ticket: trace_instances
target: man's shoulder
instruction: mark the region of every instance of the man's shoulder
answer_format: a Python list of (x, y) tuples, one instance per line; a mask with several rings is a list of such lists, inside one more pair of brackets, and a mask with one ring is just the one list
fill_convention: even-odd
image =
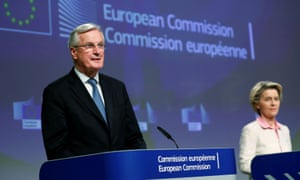
[(67, 75), (64, 75), (54, 80), (47, 85), (47, 87), (60, 86), (64, 84), (70, 79), (69, 74), (65, 74)]
[(71, 72), (68, 73), (59, 77), (48, 84), (45, 88), (46, 89), (62, 89), (66, 88), (69, 84), (74, 84), (76, 81), (76, 79), (80, 81), (78, 77), (77, 78), (75, 73), (71, 71)]
[(108, 83), (116, 85), (124, 85), (124, 82), (121, 80), (106, 74), (101, 74), (101, 77), (100, 77), (103, 82), (101, 83)]

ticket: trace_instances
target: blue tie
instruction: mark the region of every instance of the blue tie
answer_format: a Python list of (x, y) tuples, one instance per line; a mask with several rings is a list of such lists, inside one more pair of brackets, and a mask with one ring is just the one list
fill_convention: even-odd
[(90, 78), (88, 81), (89, 84), (92, 85), (93, 91), (92, 90), (93, 99), (98, 108), (102, 115), (106, 123), (107, 123), (106, 113), (105, 112), (105, 108), (99, 93), (97, 86), (97, 82), (94, 78)]

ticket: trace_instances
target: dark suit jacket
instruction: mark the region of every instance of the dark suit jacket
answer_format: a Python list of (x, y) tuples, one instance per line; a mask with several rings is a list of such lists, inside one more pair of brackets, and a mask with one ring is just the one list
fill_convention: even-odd
[(42, 133), (47, 156), (48, 160), (101, 152), (117, 150), (134, 149), (146, 148), (145, 142), (139, 129), (135, 115), (124, 84), (120, 81), (105, 75), (99, 74), (105, 101), (105, 105), (108, 122), (108, 126), (104, 121), (92, 98), (72, 68), (70, 73), (50, 84), (44, 90), (43, 95), (41, 119), (42, 119)]

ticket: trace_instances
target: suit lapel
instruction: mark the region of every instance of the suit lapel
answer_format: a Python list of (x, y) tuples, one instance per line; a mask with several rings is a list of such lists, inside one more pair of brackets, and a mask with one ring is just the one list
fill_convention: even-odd
[(83, 109), (86, 109), (88, 111), (90, 111), (96, 116), (104, 122), (104, 120), (99, 111), (96, 105), (93, 100), (90, 96), (87, 90), (79, 78), (73, 70), (73, 68), (69, 74), (70, 78), (70, 91), (75, 95), (73, 96), (77, 98), (76, 99), (81, 106), (85, 106), (88, 107)]
[(111, 102), (114, 102), (113, 97), (113, 92), (114, 90), (109, 83), (109, 81), (107, 81), (107, 77), (106, 79), (103, 74), (99, 74), (99, 76), (101, 79), (101, 87), (105, 103), (105, 107), (107, 119), (110, 125), (112, 125), (113, 121), (113, 117), (114, 117), (112, 113), (113, 113), (112, 108), (113, 110), (113, 103)]

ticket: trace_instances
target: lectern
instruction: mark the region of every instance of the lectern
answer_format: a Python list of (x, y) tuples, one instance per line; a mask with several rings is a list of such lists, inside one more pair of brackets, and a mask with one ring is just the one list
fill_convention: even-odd
[(75, 180), (124, 180), (165, 179), (201, 179), (222, 180), (220, 179), (232, 180), (236, 180), (236, 170), (234, 150), (230, 148), (224, 148), (220, 149), (163, 149), (133, 150), (109, 152), (69, 158), (48, 161), (42, 164), (40, 171), (40, 180), (66, 180), (70, 179)]
[(252, 178), (255, 180), (265, 179), (276, 180), (282, 180), (286, 179), (293, 180), (300, 179), (300, 151), (293, 151), (295, 152), (278, 153), (274, 154), (262, 155), (256, 156), (252, 161), (251, 166)]

